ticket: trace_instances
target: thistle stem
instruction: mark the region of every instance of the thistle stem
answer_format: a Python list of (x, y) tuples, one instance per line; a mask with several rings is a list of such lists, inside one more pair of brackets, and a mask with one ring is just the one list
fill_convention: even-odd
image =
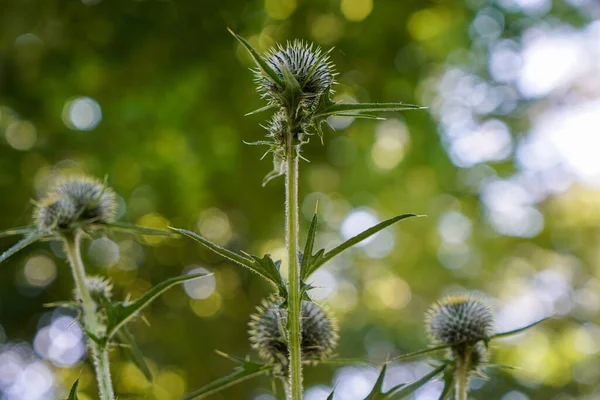
[[(88, 332), (96, 336), (96, 338), (101, 336), (100, 328), (101, 324), (98, 318), (97, 311), (97, 306), (88, 289), (86, 283), (86, 277), (84, 265), (81, 256), (81, 232), (78, 231), (73, 234), (67, 234), (63, 236), (65, 244), (65, 248), (73, 275), (77, 294), (82, 303), (83, 315), (83, 325)], [(93, 360), (98, 383), (100, 400), (114, 400), (114, 391), (112, 385), (110, 371), (108, 350), (105, 344), (101, 344), (89, 337), (87, 341)]]
[(467, 348), (464, 355), (464, 358), (459, 360), (457, 364), (455, 372), (456, 392), (456, 400), (467, 400), (468, 396), (469, 374), (471, 365), (471, 349)]
[(288, 253), (288, 261), (289, 265), (288, 274), (289, 285), (288, 290), (289, 299), (288, 305), (289, 371), (290, 389), (288, 393), (288, 399), (295, 400), (301, 400), (303, 391), (302, 384), (301, 325), (300, 266), (298, 262), (298, 151), (291, 133), (287, 139), (286, 152), (286, 160), (287, 164), (286, 173), (286, 238)]

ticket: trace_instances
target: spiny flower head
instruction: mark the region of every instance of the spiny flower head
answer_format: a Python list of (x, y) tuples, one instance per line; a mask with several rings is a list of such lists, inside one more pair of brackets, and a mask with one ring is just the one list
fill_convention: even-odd
[[(335, 82), (335, 76), (334, 67), (327, 53), (323, 53), (321, 49), (312, 45), (299, 40), (294, 40), (291, 44), (289, 41), (285, 47), (279, 44), (276, 48), (271, 48), (265, 58), (267, 63), (280, 78), (285, 82), (284, 68), (293, 76), (300, 86), (302, 101), (309, 105), (331, 87)], [(271, 104), (286, 105), (285, 94), (287, 87), (280, 87), (262, 73), (260, 69), (255, 71), (258, 90), (263, 98), (267, 98)]]
[(98, 180), (84, 176), (61, 177), (51, 186), (46, 196), (36, 204), (34, 215), (35, 222), (38, 228), (46, 230), (72, 228), (74, 224), (83, 222), (92, 223), (108, 223), (114, 220), (116, 213), (116, 194), (102, 182)]
[[(287, 365), (288, 359), (287, 320), (287, 309), (282, 306), (282, 298), (274, 296), (264, 300), (261, 305), (257, 307), (257, 313), (252, 315), (249, 325), (249, 334), (252, 347), (259, 352), (260, 357), (267, 361)], [(311, 301), (302, 301), (301, 317), (302, 321), (302, 343), (301, 343), (303, 358), (307, 360), (322, 360), (329, 356), (337, 344), (338, 335), (337, 330), (337, 324), (325, 309)]]
[(492, 335), (494, 327), (494, 319), (491, 308), (485, 299), (479, 295), (466, 293), (468, 294), (463, 294), (447, 296), (434, 304), (427, 313), (426, 321), (429, 333), (432, 339), (439, 343), (447, 345), (455, 345), (463, 343), (473, 345), (480, 341), (486, 340)]
[(112, 298), (112, 290), (113, 286), (110, 279), (99, 276), (88, 276), (86, 279), (86, 286), (91, 295), (94, 300), (99, 301), (103, 298), (108, 299)]

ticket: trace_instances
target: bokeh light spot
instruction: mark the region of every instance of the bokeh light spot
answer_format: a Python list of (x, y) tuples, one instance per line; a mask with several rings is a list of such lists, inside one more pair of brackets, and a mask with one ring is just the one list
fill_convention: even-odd
[(343, 14), (348, 20), (353, 21), (361, 21), (365, 19), (372, 11), (373, 7), (373, 0), (341, 0), (341, 10)]
[(37, 140), (37, 131), (35, 127), (31, 122), (16, 120), (9, 124), (5, 132), (5, 137), (10, 146), (17, 150), (24, 151), (30, 150), (35, 144)]
[(66, 103), (63, 109), (63, 121), (65, 125), (71, 129), (86, 131), (92, 130), (98, 126), (102, 119), (102, 113), (100, 105), (94, 99), (87, 97), (81, 97), (70, 100)]
[[(186, 282), (183, 284), (185, 292), (192, 298), (195, 299), (206, 299), (212, 295), (216, 288), (216, 280), (214, 275), (210, 275), (205, 277)], [(186, 274), (188, 275), (202, 273), (210, 273), (210, 271), (204, 268), (197, 266), (193, 265), (186, 268), (188, 270)]]
[(103, 268), (108, 268), (114, 265), (119, 261), (120, 255), (120, 249), (118, 245), (110, 239), (104, 237), (95, 240), (89, 245), (88, 256), (94, 263), (96, 265)]
[(54, 261), (50, 258), (44, 255), (35, 255), (28, 259), (24, 267), (23, 273), (28, 284), (37, 287), (47, 287), (56, 277), (57, 270)]
[(269, 16), (275, 19), (282, 20), (286, 19), (295, 11), (296, 7), (296, 0), (265, 0), (265, 9)]

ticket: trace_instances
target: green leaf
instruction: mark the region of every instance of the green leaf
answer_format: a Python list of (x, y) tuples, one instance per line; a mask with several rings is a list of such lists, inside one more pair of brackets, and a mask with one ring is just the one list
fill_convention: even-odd
[(228, 30), (248, 51), (256, 64), (263, 74), (275, 84), (280, 88), (283, 89), (284, 87), (282, 79), (279, 76), (268, 64), (265, 60), (245, 39), (238, 35), (228, 28)]
[(399, 103), (334, 103), (323, 109), (317, 111), (314, 117), (323, 117), (340, 114), (370, 112), (381, 112), (398, 111), (413, 110), (426, 109), (423, 107), (409, 104)]
[(454, 373), (449, 369), (448, 369), (444, 371), (444, 377), (443, 375), (444, 382), (444, 386), (441, 394), (438, 400), (450, 400), (453, 393), (454, 387)]
[(139, 368), (149, 382), (152, 382), (153, 378), (152, 374), (133, 336), (124, 325), (117, 333), (116, 331), (116, 336), (119, 342), (126, 346), (125, 348), (134, 364)]
[(192, 280), (208, 276), (213, 274), (191, 274), (189, 275), (181, 276), (168, 279), (156, 285), (140, 297), (130, 303), (118, 303), (113, 305), (114, 309), (114, 317), (109, 318), (107, 322), (108, 327), (106, 336), (108, 340), (121, 328), (143, 309), (147, 306), (160, 295), (170, 288), (178, 284)]
[(431, 348), (428, 348), (411, 353), (410, 353), (394, 358), (394, 361), (404, 361), (415, 358), (419, 357), (436, 352), (452, 347), (448, 345), (442, 345), (440, 346), (435, 347)]
[(548, 317), (537, 321), (524, 327), (520, 328), (514, 330), (496, 334), (490, 337), (488, 341), (490, 340), (507, 337), (518, 334), (545, 321), (550, 318)]
[(30, 234), (37, 231), (37, 228), (33, 225), (29, 225), (31, 226), (12, 228), (2, 231), (0, 231), (0, 238), (9, 236), (20, 235), (25, 235)]
[(383, 382), (387, 368), (387, 364), (384, 364), (371, 392), (369, 394), (364, 400), (380, 400), (384, 399), (385, 394), (383, 391)]
[(265, 106), (251, 112), (245, 114), (245, 116), (249, 116), (263, 112), (271, 109), (276, 107), (276, 105), (274, 104), (270, 104)]
[(311, 263), (313, 259), (313, 253), (314, 243), (318, 222), (318, 216), (315, 211), (308, 230), (306, 242), (301, 258), (301, 280), (308, 278), (307, 272)]
[(11, 256), (28, 246), (50, 235), (47, 231), (35, 231), (34, 233), (30, 234), (0, 255), (0, 263), (1, 263)]
[[(320, 360), (315, 362), (319, 365), (330, 365), (334, 366), (343, 365), (366, 365), (376, 367), (376, 365), (369, 360), (354, 358), (339, 358), (338, 359), (334, 359)], [(308, 361), (308, 363), (313, 363), (316, 361)]]
[(422, 387), (434, 379), (446, 369), (447, 364), (442, 364), (424, 376), (420, 379), (409, 384), (404, 385), (400, 385), (392, 389), (386, 393), (384, 399), (389, 400), (397, 400), (409, 398), (413, 394)]
[(272, 259), (267, 255), (262, 259), (258, 257), (249, 255), (247, 256), (243, 256), (222, 247), (195, 233), (188, 230), (169, 227), (171, 229), (184, 235), (198, 242), (221, 256), (242, 266), (247, 268), (261, 276), (265, 279), (275, 284), (280, 290), (286, 287), (281, 276)]
[(77, 379), (72, 386), (68, 398), (65, 400), (78, 400), (77, 392), (78, 390), (79, 379)]
[(327, 398), (326, 400), (333, 400), (334, 398), (334, 396), (335, 388)]
[(108, 223), (101, 224), (110, 230), (143, 235), (154, 236), (175, 237), (179, 236), (172, 232), (164, 230), (144, 227), (139, 226), (132, 224), (121, 222), (114, 222)]
[(274, 365), (255, 362), (218, 352), (219, 354), (238, 364), (234, 372), (231, 374), (216, 380), (184, 396), (181, 400), (203, 399), (237, 384), (242, 382), (262, 375), (266, 375), (270, 373), (274, 367)]
[[(305, 280), (307, 278), (324, 264), (331, 259), (345, 250), (368, 238), (387, 227), (402, 220), (412, 217), (416, 217), (419, 215), (413, 214), (403, 214), (384, 221), (372, 227), (353, 237), (326, 253), (324, 253), (324, 249), (319, 250), (318, 252), (309, 257), (311, 261), (304, 270), (302, 275)], [(307, 257), (307, 253), (305, 253), (303, 257)]]
[(283, 64), (281, 69), (283, 74), (284, 90), (283, 97), (285, 100), (289, 109), (292, 110), (296, 110), (300, 101), (302, 90), (298, 80), (294, 77), (289, 69), (286, 64)]

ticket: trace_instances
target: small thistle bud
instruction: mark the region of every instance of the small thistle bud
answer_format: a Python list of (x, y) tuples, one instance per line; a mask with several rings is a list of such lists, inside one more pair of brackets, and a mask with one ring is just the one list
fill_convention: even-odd
[(432, 339), (439, 343), (447, 345), (454, 345), (463, 343), (470, 344), (475, 344), (480, 341), (486, 340), (492, 334), (494, 327), (494, 318), (490, 307), (485, 300), (480, 296), (472, 294), (461, 294), (446, 297), (434, 304), (428, 312), (426, 320), (429, 332)]
[[(253, 314), (249, 326), (250, 341), (253, 348), (259, 352), (260, 357), (267, 361), (287, 365), (288, 360), (287, 321), (287, 310), (282, 307), (282, 299), (277, 297), (271, 297), (264, 300), (261, 305), (257, 307), (257, 313)], [(302, 301), (301, 317), (302, 321), (302, 352), (304, 360), (323, 360), (336, 348), (338, 336), (337, 331), (337, 325), (327, 311), (320, 306), (310, 301)]]
[(88, 276), (86, 280), (86, 286), (92, 297), (95, 301), (101, 301), (102, 298), (107, 299), (111, 299), (112, 295), (112, 282), (107, 278), (102, 277), (98, 276)]
[[(279, 45), (268, 52), (266, 59), (267, 63), (280, 78), (285, 81), (284, 69), (287, 69), (292, 77), (297, 81), (300, 87), (302, 100), (305, 106), (309, 105), (333, 85), (335, 74), (333, 65), (329, 59), (328, 55), (323, 53), (320, 48), (316, 48), (298, 39), (291, 43), (288, 42), (286, 47)], [(258, 85), (258, 90), (262, 97), (268, 99), (272, 104), (286, 105), (285, 92), (291, 88), (280, 88), (268, 78), (263, 75), (261, 71), (256, 70), (256, 81)]]
[(34, 215), (35, 222), (39, 229), (69, 229), (75, 224), (80, 222), (95, 223), (108, 223), (114, 220), (116, 213), (116, 195), (112, 190), (96, 179), (78, 176), (74, 177), (62, 178), (51, 187), (46, 197), (38, 202)]

